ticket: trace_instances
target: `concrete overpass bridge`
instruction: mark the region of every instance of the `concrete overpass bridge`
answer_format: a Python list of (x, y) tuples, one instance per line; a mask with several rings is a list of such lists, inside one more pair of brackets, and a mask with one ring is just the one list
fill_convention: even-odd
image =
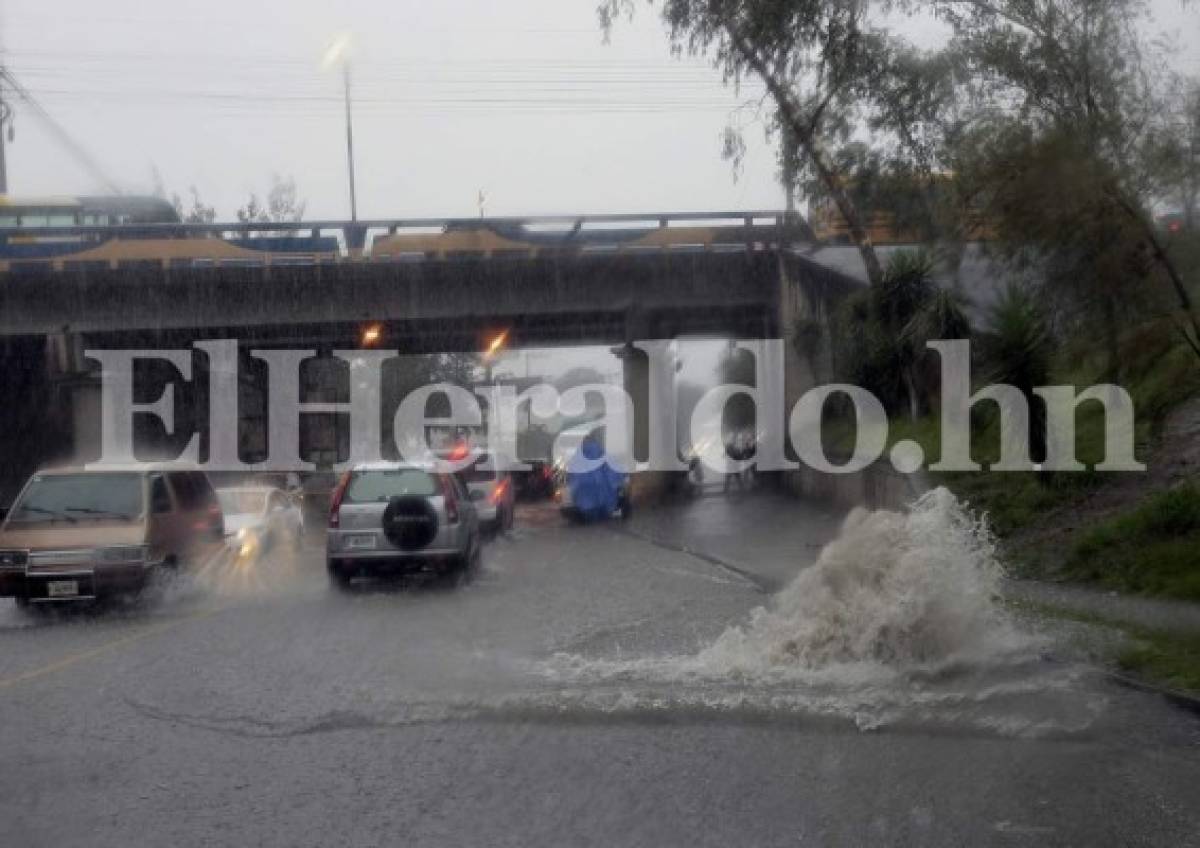
[[(8, 409), (0, 415), (5, 445), (25, 445), (17, 464), (35, 454), (90, 453), (99, 382), (81, 353), (88, 348), (184, 348), (201, 339), (237, 338), (245, 348), (302, 347), (324, 352), (357, 348), (365, 325), (380, 329), (379, 347), (406, 353), (479, 351), (489, 335), (505, 329), (513, 347), (623, 343), (699, 335), (794, 339), (798, 326), (826, 325), (834, 303), (861, 283), (806, 258), (781, 212), (574, 216), (542, 218), (141, 226), (39, 230), (36, 236), (75, 246), (46, 257), (6, 262), (0, 269), (0, 336)], [(787, 345), (789, 396), (829, 375), (827, 332), (822, 347)], [(626, 356), (627, 386), (636, 401), (645, 390), (645, 357)], [(14, 390), (31, 399), (28, 408), (11, 408)], [(638, 421), (639, 451), (644, 453), (645, 421)]]

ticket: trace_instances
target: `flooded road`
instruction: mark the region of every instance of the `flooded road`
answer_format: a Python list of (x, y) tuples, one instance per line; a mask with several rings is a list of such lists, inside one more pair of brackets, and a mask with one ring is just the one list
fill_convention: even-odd
[(1200, 844), (1200, 719), (1148, 694), (1121, 688), (1062, 649), (1051, 632), (1008, 620), (991, 606), (988, 554), (952, 506), (934, 504), (906, 519), (840, 515), (768, 496), (745, 496), (642, 511), (628, 524), (566, 527), (550, 507), (525, 508), (513, 533), (489, 543), (481, 573), (465, 587), (366, 586), (344, 596), (329, 589), (318, 539), (298, 555), (272, 554), (252, 569), (218, 566), (172, 585), (159, 601), (95, 613), (37, 616), (0, 605), (0, 843), (10, 845), (418, 845), (981, 845)]

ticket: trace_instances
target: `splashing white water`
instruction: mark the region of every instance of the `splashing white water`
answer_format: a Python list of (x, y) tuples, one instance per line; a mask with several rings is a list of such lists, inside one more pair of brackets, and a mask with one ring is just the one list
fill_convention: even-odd
[(986, 522), (976, 517), (944, 487), (924, 495), (905, 513), (856, 509), (848, 516), (838, 537), (825, 547), (815, 565), (804, 571), (774, 599), (772, 607), (755, 609), (747, 626), (732, 627), (697, 656), (697, 664), (710, 672), (757, 674), (788, 666), (811, 670), (856, 664), (896, 669), (926, 668), (951, 662), (981, 660), (1012, 650), (1020, 641), (995, 601), (1002, 572)]
[(854, 510), (836, 539), (766, 607), (755, 609), (746, 624), (730, 627), (713, 642), (692, 655), (611, 659), (562, 653), (536, 665), (537, 674), (561, 688), (548, 695), (555, 704), (565, 696), (601, 712), (639, 712), (702, 708), (720, 713), (791, 714), (849, 719), (863, 730), (904, 722), (965, 725), (1001, 734), (1034, 736), (1087, 729), (1104, 708), (1104, 699), (1078, 695), (1079, 668), (1043, 662), (1044, 639), (1019, 632), (997, 602), (1001, 570), (987, 524), (943, 488), (922, 496), (904, 512)]
[(729, 627), (715, 642), (693, 655), (615, 661), (560, 654), (542, 668), (545, 675), (561, 681), (585, 678), (647, 678), (661, 681), (753, 679), (763, 683), (786, 681), (854, 686), (875, 684), (897, 676), (961, 666), (981, 666), (1016, 655), (1027, 657), (1034, 640), (1013, 628), (996, 601), (1002, 572), (988, 526), (947, 490), (941, 487), (921, 497), (905, 513), (856, 509), (848, 516), (837, 538), (824, 548), (815, 565), (803, 571), (765, 607), (754, 610), (746, 624)]

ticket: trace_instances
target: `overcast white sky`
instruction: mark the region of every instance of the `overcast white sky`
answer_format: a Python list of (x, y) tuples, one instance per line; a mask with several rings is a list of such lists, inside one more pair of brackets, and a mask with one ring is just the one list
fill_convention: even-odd
[[(295, 176), (311, 218), (347, 216), (340, 74), (320, 69), (320, 58), (329, 41), (342, 30), (354, 33), (355, 124), (360, 216), (387, 217), (477, 214), (477, 191), (487, 190), (489, 214), (752, 209), (782, 207), (773, 155), (756, 123), (750, 127), (744, 172), (737, 182), (719, 154), (721, 130), (738, 114), (743, 122), (757, 121), (752, 110), (738, 110), (755, 92), (734, 96), (705, 63), (671, 57), (658, 15), (644, 10), (605, 46), (597, 27), (594, 0), (437, 0), (340, 0), (331, 3), (312, 0), (88, 0), (2, 0), (0, 38), (8, 66), (125, 190), (148, 190), (156, 167), (168, 188), (182, 192), (192, 183), (227, 218), (252, 190), (264, 191), (272, 172)], [(12, 194), (80, 194), (99, 188), (25, 109), (18, 111), (15, 143), (8, 150)], [(1182, 61), (1200, 73), (1200, 11), (1184, 11), (1177, 0), (1156, 0), (1165, 28), (1189, 49)]]
[[(319, 67), (326, 44), (338, 31), (352, 31), (360, 215), (378, 217), (477, 214), (477, 190), (486, 188), (490, 214), (779, 207), (770, 152), (763, 143), (752, 146), (743, 179), (736, 183), (719, 154), (719, 135), (738, 101), (703, 63), (673, 60), (656, 17), (649, 15), (617, 32), (612, 45), (603, 45), (592, 0), (517, 0), (502, 4), (479, 0), (298, 2), (294, 0), (45, 3), (40, 0), (5, 0), (0, 34), (10, 67), (123, 187), (148, 189), (155, 166), (169, 187), (182, 191), (192, 183), (227, 216), (252, 189), (265, 189), (272, 171), (294, 175), (314, 217), (343, 217), (347, 212), (340, 74)], [(79, 193), (97, 186), (55, 146), (36, 121), (21, 113), (8, 161), (13, 194)]]

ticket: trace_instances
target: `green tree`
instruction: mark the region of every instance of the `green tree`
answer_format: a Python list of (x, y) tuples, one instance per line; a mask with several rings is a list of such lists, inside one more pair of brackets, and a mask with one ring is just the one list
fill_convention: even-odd
[(239, 221), (245, 223), (288, 222), (297, 222), (302, 221), (307, 202), (299, 198), (297, 186), (294, 177), (283, 178), (278, 174), (273, 174), (265, 203), (260, 200), (256, 192), (252, 192), (246, 204), (237, 210), (236, 216)]
[(191, 205), (185, 209), (183, 202), (178, 193), (172, 195), (171, 201), (181, 221), (185, 223), (210, 224), (214, 222), (216, 218), (215, 208), (203, 202), (196, 186), (192, 185), (189, 189)]
[(1060, 269), (1059, 280), (1072, 280), (1087, 315), (1099, 317), (1113, 379), (1119, 371), (1117, 332), (1123, 311), (1142, 296), (1152, 275), (1166, 279), (1181, 333), (1200, 357), (1200, 326), (1187, 285), (1154, 224), (1151, 208), (1155, 184), (1154, 128), (1162, 108), (1161, 71), (1149, 58), (1142, 32), (1148, 10), (1144, 0), (932, 0), (931, 7), (954, 29), (956, 46), (976, 83), (971, 91), (980, 112), (989, 114), (987, 140), (976, 148), (975, 170), (990, 201), (989, 211), (1010, 254), (1026, 258), (1035, 252), (1047, 267)]
[[(928, 247), (951, 275), (957, 275), (966, 242), (979, 239), (977, 196), (958, 176), (958, 142), (974, 120), (966, 95), (971, 85), (961, 53), (952, 47), (934, 50), (917, 49), (892, 36), (881, 42), (858, 106), (860, 132), (836, 150), (833, 157), (858, 210), (884, 216), (892, 230)], [(821, 186), (812, 180), (807, 187), (810, 196), (821, 196)]]
[(1166, 106), (1154, 137), (1149, 146), (1148, 153), (1152, 158), (1152, 172), (1156, 181), (1155, 190), (1158, 195), (1182, 214), (1184, 230), (1191, 232), (1200, 227), (1200, 77), (1175, 77), (1165, 99)]
[[(857, 106), (871, 94), (870, 82), (888, 53), (889, 35), (867, 22), (868, 3), (852, 0), (661, 0), (661, 10), (674, 50), (711, 57), (728, 82), (736, 84), (751, 76), (763, 82), (775, 109), (768, 128), (784, 139), (783, 168), (798, 179), (813, 178), (837, 207), (860, 253), (871, 284), (882, 282), (883, 268), (870, 240), (864, 222), (831, 153), (833, 148), (852, 131)], [(602, 26), (609, 32), (618, 16), (634, 12), (635, 0), (602, 0), (599, 9)], [(726, 134), (726, 152), (736, 154), (740, 142)]]

